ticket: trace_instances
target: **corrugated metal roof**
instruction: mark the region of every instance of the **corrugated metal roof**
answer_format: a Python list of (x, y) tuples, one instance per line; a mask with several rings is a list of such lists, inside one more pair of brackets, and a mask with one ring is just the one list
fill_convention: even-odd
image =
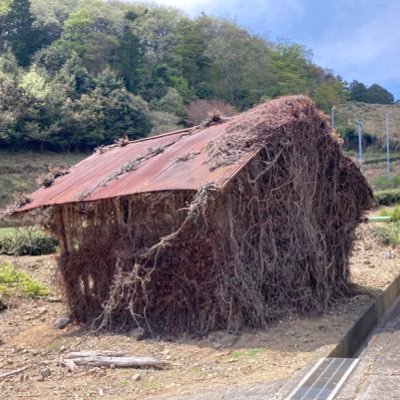
[[(41, 188), (30, 196), (32, 201), (17, 211), (25, 211), (44, 206), (83, 201), (91, 201), (128, 195), (138, 193), (173, 190), (197, 190), (202, 186), (210, 182), (222, 187), (253, 156), (255, 152), (250, 152), (233, 164), (210, 170), (207, 164), (207, 152), (203, 151), (208, 143), (224, 132), (227, 123), (208, 127), (194, 131), (181, 131), (148, 138), (132, 142), (124, 146), (116, 146), (101, 153), (95, 153), (71, 168), (70, 173), (59, 178), (49, 188)], [(127, 172), (123, 172), (136, 163), (138, 159), (142, 159), (135, 169)], [(193, 155), (184, 161), (179, 161), (179, 158), (191, 153)], [(163, 149), (158, 154), (157, 149)]]

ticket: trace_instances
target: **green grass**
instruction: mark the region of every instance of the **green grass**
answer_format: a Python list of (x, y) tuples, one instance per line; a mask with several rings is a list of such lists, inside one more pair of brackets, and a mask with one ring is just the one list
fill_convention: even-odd
[(5, 237), (11, 236), (16, 234), (17, 230), (17, 229), (13, 227), (10, 227), (6, 228), (0, 228), (0, 239), (4, 238)]
[[(0, 210), (13, 200), (13, 193), (30, 193), (37, 188), (36, 182), (36, 178), (41, 175), (48, 172), (49, 166), (60, 167), (70, 166), (77, 163), (87, 156), (87, 154), (48, 153), (22, 152), (8, 152), (1, 149), (0, 154)], [(0, 226), (7, 223), (0, 221)]]
[(390, 131), (392, 137), (400, 137), (400, 106), (398, 105), (370, 104), (358, 102), (349, 102), (337, 106), (337, 110), (335, 116), (337, 120), (337, 125), (345, 125), (355, 127), (354, 119), (360, 119), (363, 124), (363, 131), (380, 138), (385, 138), (385, 116), (388, 111), (390, 115)]
[(390, 179), (385, 175), (379, 176), (374, 179), (373, 178), (372, 185), (373, 187), (380, 190), (391, 189), (399, 188), (400, 186), (400, 174), (396, 174), (398, 175), (392, 175)]
[(379, 212), (379, 216), (386, 216), (390, 217), (390, 222), (388, 223), (377, 225), (372, 225), (372, 232), (375, 237), (381, 244), (394, 247), (400, 246), (400, 204), (395, 207), (389, 209), (385, 208), (381, 208)]
[(49, 294), (49, 290), (36, 280), (24, 272), (16, 270), (11, 264), (5, 263), (0, 266), (0, 298), (6, 298), (14, 295), (18, 296), (35, 298), (36, 297), (45, 296)]
[(246, 357), (249, 358), (256, 358), (262, 350), (263, 349), (257, 348), (250, 348), (252, 349), (238, 350), (234, 351), (230, 353), (230, 357), (235, 359), (240, 358)]

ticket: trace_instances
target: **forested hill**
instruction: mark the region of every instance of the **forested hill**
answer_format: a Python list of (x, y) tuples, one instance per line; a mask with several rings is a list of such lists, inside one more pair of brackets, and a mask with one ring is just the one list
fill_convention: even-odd
[(231, 21), (213, 18), (205, 15), (192, 19), (175, 9), (122, 1), (76, 0), (2, 0), (0, 6), (0, 148), (16, 149), (86, 150), (98, 145), (110, 143), (122, 135), (133, 138), (175, 129), (185, 124), (195, 123), (205, 117), (207, 110), (216, 105), (228, 114), (245, 109), (265, 99), (287, 94), (305, 93), (311, 96), (322, 109), (327, 110), (333, 105), (345, 100), (349, 95), (349, 86), (329, 72), (314, 64), (309, 51), (297, 44), (271, 43), (248, 32)]

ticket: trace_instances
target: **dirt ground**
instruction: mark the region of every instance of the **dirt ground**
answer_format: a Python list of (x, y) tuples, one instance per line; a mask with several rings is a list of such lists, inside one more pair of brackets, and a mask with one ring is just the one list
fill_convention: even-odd
[[(13, 376), (0, 379), (0, 399), (38, 398), (43, 399), (145, 399), (185, 394), (190, 395), (206, 389), (256, 383), (288, 378), (309, 361), (326, 355), (367, 305), (378, 294), (400, 273), (400, 250), (380, 246), (371, 236), (371, 227), (364, 225), (358, 230), (358, 237), (351, 262), (352, 280), (358, 284), (364, 293), (339, 303), (327, 310), (324, 315), (303, 317), (291, 315), (265, 330), (241, 332), (238, 336), (217, 331), (202, 339), (183, 338), (173, 341), (150, 339), (138, 341), (126, 334), (95, 334), (75, 325), (70, 325), (62, 330), (52, 328), (54, 321), (68, 313), (61, 302), (54, 302), (60, 296), (54, 284), (56, 265), (54, 256), (26, 257), (12, 257), (0, 256), (0, 262), (11, 261), (17, 268), (28, 272), (53, 290), (47, 299), (28, 300), (14, 299), (7, 310), (0, 313), (0, 375), (27, 366), (27, 370)], [(152, 356), (169, 364), (163, 369), (127, 369), (79, 367), (76, 371), (69, 371), (60, 361), (72, 350), (122, 350), (136, 356)]]

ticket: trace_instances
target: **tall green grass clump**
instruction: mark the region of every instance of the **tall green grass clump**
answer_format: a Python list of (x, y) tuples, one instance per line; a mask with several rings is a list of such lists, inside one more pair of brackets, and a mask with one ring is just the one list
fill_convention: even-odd
[(384, 209), (379, 212), (380, 216), (385, 216), (390, 217), (390, 222), (386, 224), (373, 226), (373, 233), (379, 243), (385, 245), (389, 245), (395, 247), (400, 245), (400, 205), (391, 210)]
[(48, 295), (50, 291), (38, 281), (34, 279), (26, 273), (15, 269), (11, 264), (7, 263), (0, 265), (0, 300), (5, 299), (13, 295), (33, 298)]

